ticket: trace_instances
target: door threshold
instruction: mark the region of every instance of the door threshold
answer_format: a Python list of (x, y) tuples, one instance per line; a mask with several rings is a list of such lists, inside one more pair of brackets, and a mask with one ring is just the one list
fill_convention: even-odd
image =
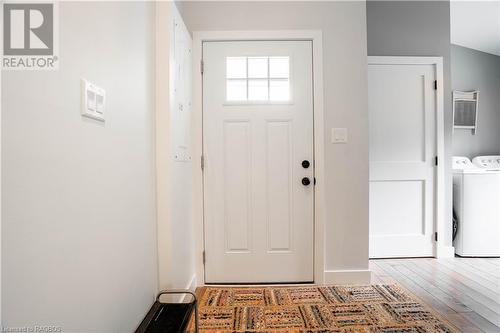
[(282, 286), (286, 287), (295, 286), (310, 286), (316, 284), (312, 281), (307, 281), (303, 282), (271, 282), (237, 283), (210, 283), (206, 282), (204, 286), (207, 287), (261, 287), (266, 286), (264, 287), (270, 286), (274, 287), (275, 286), (277, 287)]
[(383, 257), (369, 258), (369, 260), (388, 260), (395, 259), (393, 260), (400, 259), (434, 259), (437, 257), (431, 256), (404, 256), (402, 257)]

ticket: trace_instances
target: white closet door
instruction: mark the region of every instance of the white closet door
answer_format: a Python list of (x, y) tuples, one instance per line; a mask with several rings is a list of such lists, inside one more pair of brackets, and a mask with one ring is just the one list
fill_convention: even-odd
[(435, 65), (370, 64), (368, 70), (369, 94), (370, 186), (370, 258), (433, 256), (434, 244), (434, 210), (435, 200), (436, 112)]

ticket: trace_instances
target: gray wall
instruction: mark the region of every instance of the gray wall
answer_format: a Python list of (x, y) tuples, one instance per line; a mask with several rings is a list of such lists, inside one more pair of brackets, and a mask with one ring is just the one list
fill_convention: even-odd
[[(203, 2), (188, 2), (182, 3), (181, 13), (187, 26), (191, 31), (204, 30), (291, 30), (303, 29), (322, 30), (323, 34), (325, 125), (325, 143), (326, 177), (326, 187), (327, 209), (325, 233), (326, 270), (366, 270), (368, 266), (368, 143), (367, 109), (366, 27), (365, 2)], [(331, 144), (330, 135), (332, 127), (347, 127), (349, 131), (349, 143), (344, 145)]]
[(467, 156), (471, 158), (479, 155), (500, 154), (500, 56), (493, 55), (452, 44), (451, 53), (452, 90), (480, 90), (479, 99), (478, 130), (474, 136), (470, 130), (465, 130), (455, 129), (453, 136), (453, 154), (459, 156)]
[[(60, 2), (60, 70), (47, 72), (37, 71), (3, 72), (2, 79), (2, 319), (3, 327), (39, 325), (60, 325), (65, 332), (129, 332), (135, 329), (153, 301), (157, 286), (157, 275), (155, 223), (154, 160), (154, 29), (155, 15), (153, 3), (131, 2), (86, 3)], [(87, 78), (107, 91), (106, 122), (101, 123), (80, 116), (80, 77)]]
[[(448, 1), (374, 1), (368, 0), (367, 5), (367, 29), (368, 55), (373, 56), (442, 56), (444, 63), (444, 101), (445, 123), (445, 149), (446, 189), (445, 193), (446, 199), (445, 221), (451, 221), (452, 203), (451, 178), (452, 132), (451, 86), (450, 71), (450, 6)], [(446, 245), (451, 247), (451, 226), (446, 236)]]

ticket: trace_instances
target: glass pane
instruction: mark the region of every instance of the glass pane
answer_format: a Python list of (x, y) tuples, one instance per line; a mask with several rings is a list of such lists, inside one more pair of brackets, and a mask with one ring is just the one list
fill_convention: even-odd
[(289, 78), (289, 57), (270, 57), (269, 59), (270, 75), (271, 78)]
[(226, 95), (227, 101), (246, 101), (247, 99), (247, 89), (246, 80), (236, 80), (232, 79), (234, 80), (227, 80)]
[(267, 78), (268, 76), (268, 58), (266, 57), (249, 57), (248, 60), (248, 77), (251, 78)]
[(247, 73), (246, 72), (246, 57), (227, 57), (226, 60), (226, 78), (246, 78)]
[(267, 101), (268, 99), (268, 81), (266, 80), (256, 79), (258, 80), (249, 80), (248, 89), (248, 100), (253, 101)]
[(281, 79), (276, 80), (270, 80), (270, 90), (269, 94), (270, 98), (268, 98), (272, 101), (289, 101), (290, 97), (290, 87), (289, 80), (287, 79)]

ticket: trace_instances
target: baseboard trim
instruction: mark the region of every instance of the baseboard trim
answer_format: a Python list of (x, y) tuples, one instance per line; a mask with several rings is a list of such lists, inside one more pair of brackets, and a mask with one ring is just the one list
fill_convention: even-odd
[(455, 255), (455, 248), (452, 246), (439, 246), (438, 244), (436, 256), (438, 258), (453, 258)]
[(324, 272), (324, 283), (327, 284), (370, 284), (371, 280), (371, 270), (330, 270)]

